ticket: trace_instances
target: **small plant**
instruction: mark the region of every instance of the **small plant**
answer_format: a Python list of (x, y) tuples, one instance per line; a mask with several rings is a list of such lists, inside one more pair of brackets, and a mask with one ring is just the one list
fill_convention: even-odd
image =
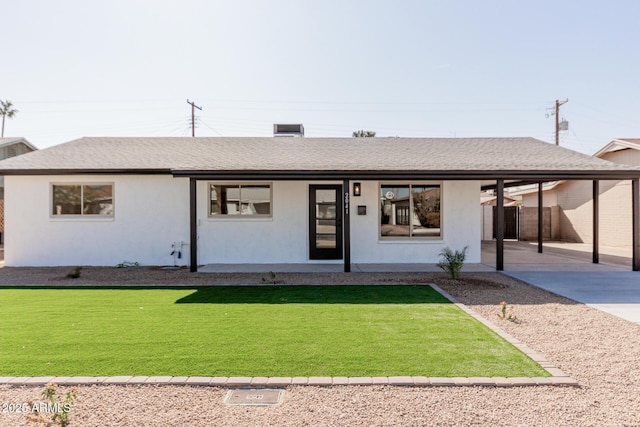
[(267, 283), (275, 283), (276, 275), (273, 271), (269, 271), (270, 280), (268, 282), (267, 279), (264, 277), (262, 277), (262, 282)]
[(80, 272), (82, 268), (83, 267), (76, 267), (73, 272), (70, 273), (65, 276), (68, 278), (76, 279), (79, 278), (81, 273)]
[[(30, 422), (42, 423), (48, 426), (51, 425), (51, 421), (61, 427), (65, 427), (69, 424), (71, 411), (77, 395), (77, 391), (74, 386), (66, 392), (62, 401), (58, 399), (57, 387), (55, 383), (47, 383), (41, 394), (49, 402), (45, 403), (37, 403), (29, 402), (31, 409), (31, 414), (27, 417)], [(49, 422), (42, 414), (45, 413), (54, 413)]]
[(436, 265), (443, 270), (448, 273), (452, 279), (458, 279), (460, 270), (463, 266), (465, 260), (468, 247), (466, 245), (462, 251), (452, 251), (449, 247), (445, 247), (440, 253), (441, 260)]
[(262, 281), (263, 283), (274, 284), (281, 284), (285, 282), (281, 280), (277, 280), (276, 272), (275, 274), (273, 271), (269, 271), (269, 275), (270, 279), (266, 279), (265, 277), (262, 277)]
[(138, 267), (141, 265), (137, 262), (123, 261), (123, 262), (116, 265), (116, 268), (123, 268), (134, 267)]
[(516, 321), (516, 317), (513, 313), (514, 307), (512, 306), (508, 307), (507, 302), (503, 301), (500, 304), (500, 313), (496, 315), (502, 320), (506, 320), (514, 322)]

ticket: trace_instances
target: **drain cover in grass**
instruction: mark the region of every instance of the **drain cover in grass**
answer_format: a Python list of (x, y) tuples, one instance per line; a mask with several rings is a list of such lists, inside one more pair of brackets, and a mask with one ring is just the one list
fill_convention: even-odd
[(284, 390), (274, 389), (240, 389), (238, 390), (230, 390), (224, 400), (224, 403), (230, 405), (256, 406), (271, 405), (279, 404), (284, 396)]

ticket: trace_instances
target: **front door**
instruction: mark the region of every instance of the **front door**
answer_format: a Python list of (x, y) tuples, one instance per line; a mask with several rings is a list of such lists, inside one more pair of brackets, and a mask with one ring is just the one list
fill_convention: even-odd
[(310, 259), (343, 259), (342, 213), (343, 209), (342, 197), (342, 185), (309, 185), (309, 228), (310, 250)]

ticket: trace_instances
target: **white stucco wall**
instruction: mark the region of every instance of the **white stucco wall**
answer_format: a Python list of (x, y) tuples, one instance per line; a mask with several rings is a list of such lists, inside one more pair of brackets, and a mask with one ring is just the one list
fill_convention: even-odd
[[(5, 265), (10, 266), (102, 265), (113, 266), (124, 261), (138, 262), (144, 265), (173, 265), (173, 258), (170, 254), (172, 241), (189, 241), (189, 184), (187, 179), (175, 179), (170, 176), (89, 175), (81, 176), (7, 176), (5, 182), (5, 219), (6, 223), (5, 246)], [(115, 214), (113, 219), (65, 218), (50, 218), (50, 187), (51, 183), (81, 183), (114, 182), (114, 204)], [(186, 247), (179, 264), (184, 266), (188, 261), (188, 245)]]
[[(351, 234), (351, 253), (352, 263), (438, 263), (440, 251), (447, 246), (454, 250), (459, 250), (468, 245), (467, 263), (480, 263), (481, 213), (478, 197), (480, 193), (480, 183), (475, 181), (446, 181), (442, 183), (441, 212), (442, 239), (430, 240), (420, 239), (406, 240), (384, 240), (379, 238), (379, 196), (378, 181), (362, 182), (362, 197), (352, 197)], [(357, 205), (367, 205), (367, 216), (357, 215)]]
[(493, 240), (493, 206), (481, 206), (482, 212), (482, 227), (481, 236), (482, 240)]
[[(208, 217), (208, 187), (211, 182), (202, 181), (197, 183), (198, 201), (198, 259), (200, 264), (215, 263), (274, 263), (343, 262), (339, 260), (325, 261), (309, 260), (308, 227), (308, 187), (314, 182), (288, 181), (272, 182), (272, 218)], [(315, 184), (342, 184), (339, 182), (332, 182), (322, 181)]]
[[(136, 261), (143, 265), (172, 265), (171, 243), (175, 241), (189, 241), (189, 184), (187, 179), (178, 179), (167, 176), (139, 176), (106, 175), (102, 176), (9, 176), (6, 181), (6, 213), (5, 258), (7, 266), (88, 265), (115, 265), (124, 261)], [(213, 218), (208, 216), (208, 181), (197, 183), (198, 211), (198, 263), (342, 263), (343, 260), (309, 261), (308, 192), (310, 182), (292, 181), (273, 182), (272, 216), (268, 218)], [(404, 263), (437, 262), (441, 251), (446, 245), (456, 250), (469, 246), (467, 262), (480, 263), (481, 216), (478, 201), (480, 182), (451, 181), (442, 183), (442, 239), (383, 240), (379, 236), (379, 185), (377, 181), (362, 182), (362, 197), (351, 197), (351, 257), (353, 263), (386, 262)], [(95, 182), (114, 182), (114, 219), (63, 219), (50, 217), (50, 186), (52, 182), (90, 183)], [(189, 258), (189, 246), (185, 246), (179, 265), (187, 265)], [(357, 205), (367, 206), (367, 215), (357, 215)]]

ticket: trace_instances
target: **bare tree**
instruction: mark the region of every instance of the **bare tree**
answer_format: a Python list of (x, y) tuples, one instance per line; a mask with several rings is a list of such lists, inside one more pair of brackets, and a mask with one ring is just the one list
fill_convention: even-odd
[(2, 127), (0, 137), (4, 137), (4, 133), (5, 119), (6, 117), (11, 118), (19, 111), (13, 108), (13, 104), (9, 101), (4, 101), (0, 100), (0, 115), (2, 115)]

